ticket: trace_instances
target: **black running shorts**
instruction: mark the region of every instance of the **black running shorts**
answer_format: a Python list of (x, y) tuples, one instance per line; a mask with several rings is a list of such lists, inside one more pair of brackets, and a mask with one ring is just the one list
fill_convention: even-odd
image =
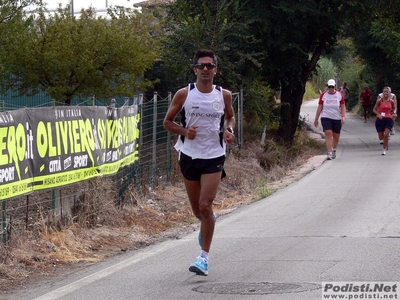
[(335, 133), (340, 134), (342, 125), (341, 120), (335, 120), (328, 118), (324, 118), (321, 118), (321, 124), (323, 128), (323, 131), (330, 130), (331, 130)]
[(185, 179), (193, 181), (200, 181), (201, 175), (215, 173), (223, 171), (223, 168), (225, 160), (225, 155), (216, 158), (208, 159), (193, 159), (185, 154), (181, 152), (180, 154), (180, 158), (179, 162), (181, 171)]
[(386, 128), (390, 130), (394, 127), (393, 126), (394, 122), (392, 118), (391, 117), (389, 118), (383, 118), (381, 119), (377, 118), (375, 124), (375, 125), (377, 132), (384, 132)]

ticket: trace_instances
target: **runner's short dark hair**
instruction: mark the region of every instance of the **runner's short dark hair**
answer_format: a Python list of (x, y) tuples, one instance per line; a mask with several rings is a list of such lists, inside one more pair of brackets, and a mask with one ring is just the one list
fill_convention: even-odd
[(199, 49), (195, 54), (193, 60), (193, 65), (196, 65), (198, 62), (199, 58), (206, 57), (210, 57), (212, 58), (215, 65), (217, 65), (217, 57), (214, 51), (206, 49)]

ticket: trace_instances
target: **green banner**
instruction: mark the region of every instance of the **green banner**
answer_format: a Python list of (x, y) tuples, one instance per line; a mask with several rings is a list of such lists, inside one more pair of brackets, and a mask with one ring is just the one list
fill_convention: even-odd
[(134, 105), (120, 108), (100, 107), (60, 107), (25, 109), (0, 113), (0, 200), (7, 199), (34, 191), (62, 186), (99, 176), (115, 174), (123, 167), (131, 164), (138, 160), (139, 122), (138, 106)]

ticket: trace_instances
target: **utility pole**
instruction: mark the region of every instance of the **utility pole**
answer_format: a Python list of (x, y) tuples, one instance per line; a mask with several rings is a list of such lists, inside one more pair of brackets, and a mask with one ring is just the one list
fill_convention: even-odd
[(74, 0), (71, 0), (71, 11), (73, 17), (74, 15)]

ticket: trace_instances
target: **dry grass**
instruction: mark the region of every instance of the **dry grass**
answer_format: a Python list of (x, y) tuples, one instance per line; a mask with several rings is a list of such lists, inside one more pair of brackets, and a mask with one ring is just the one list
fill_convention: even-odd
[[(112, 184), (103, 178), (87, 182), (84, 195), (77, 202), (75, 208), (79, 213), (72, 222), (52, 223), (44, 218), (37, 225), (38, 230), (31, 236), (19, 236), (13, 239), (11, 244), (6, 246), (0, 243), (0, 290), (7, 290), (34, 283), (44, 277), (60, 275), (102, 260), (116, 253), (146, 246), (170, 238), (175, 238), (198, 229), (199, 222), (193, 217), (177, 164), (173, 167), (172, 184), (159, 186), (154, 190), (136, 192), (133, 186), (127, 193), (127, 201), (120, 205), (115, 205), (116, 193), (112, 188)], [(214, 204), (214, 209), (218, 215), (226, 214), (239, 207), (266, 196), (280, 186), (272, 182), (293, 173), (296, 168), (313, 156), (322, 152), (319, 142), (315, 142), (302, 132), (291, 151), (275, 143), (270, 139), (263, 148), (257, 142), (249, 143), (246, 149), (232, 149), (232, 154), (228, 156), (225, 166), (227, 177), (223, 179)]]

